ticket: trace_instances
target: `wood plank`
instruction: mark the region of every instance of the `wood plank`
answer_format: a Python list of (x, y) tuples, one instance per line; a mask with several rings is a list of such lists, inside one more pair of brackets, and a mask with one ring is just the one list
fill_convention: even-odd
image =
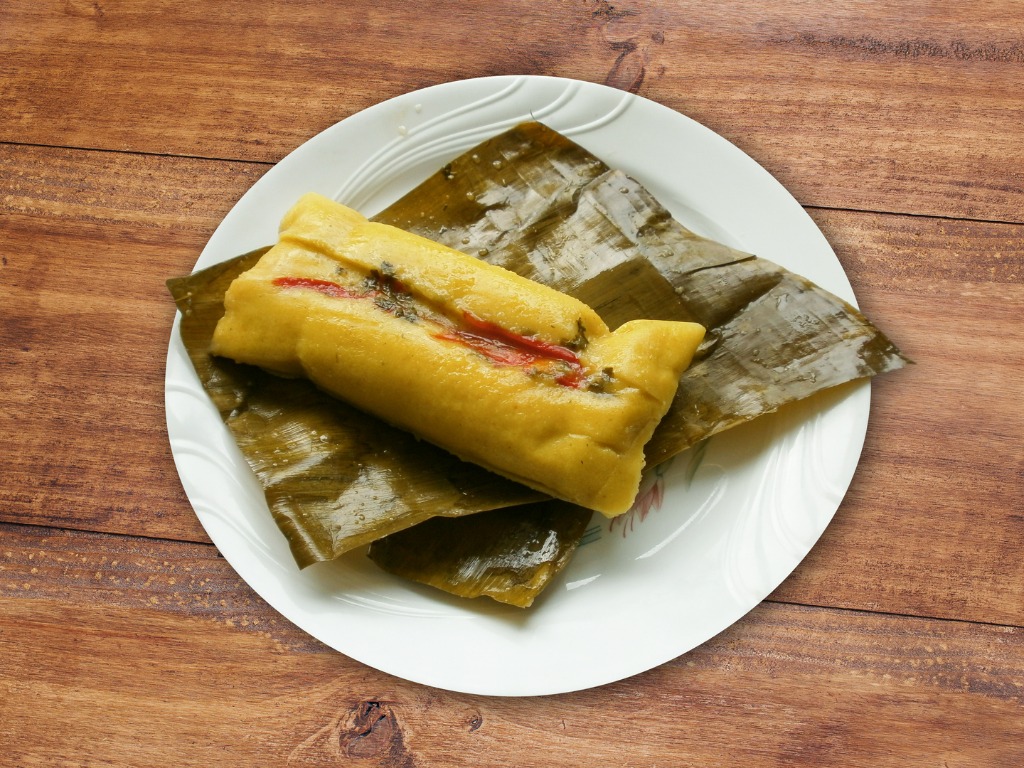
[[(993, 0), (824, 5), (807, 0), (690, 4), (557, 0), (546, 3), (267, 3), (180, 4), (159, 0), (10, 0), (0, 12), (0, 633), (0, 763), (15, 765), (177, 765), (578, 766), (1007, 766), (1024, 764), (1024, 476), (1020, 319), (1024, 304), (1024, 131), (1018, 108), (1024, 85), (1024, 18), (1017, 3)], [(270, 165), (318, 130), (388, 96), (451, 79), (506, 73), (562, 74), (637, 92), (698, 119), (751, 153), (808, 205), (851, 276), (862, 305), (918, 363), (876, 383), (864, 460), (835, 522), (791, 578), (740, 622), (689, 654), (632, 679), (575, 695), (494, 700), (423, 688), (358, 664), (297, 630), (251, 591), (207, 542), (181, 491), (168, 450), (163, 420), (163, 362), (173, 309), (162, 288), (165, 277), (188, 270), (224, 212)]]
[(691, 5), (567, 0), (541, 4), (425, 2), (394, 4), (348, 1), (343, 10), (326, 3), (296, 2), (284, 7), (260, 0), (206, 4), (16, 0), (5, 5), (0, 57), (6, 64), (0, 94), (8, 118), (0, 122), (0, 141), (274, 162), (326, 126), (386, 98), (436, 83), (480, 76), (524, 73), (570, 77), (632, 90), (691, 116), (738, 144), (775, 174), (807, 205), (1023, 222), (1024, 205), (1024, 126), (1015, 107), (1024, 84), (1024, 19), (1014, 6), (996, 2), (956, 3), (851, 4), (841, 9), (803, 0), (765, 4), (752, 2)]
[[(3, 481), (0, 485), (0, 520), (199, 541), (207, 541), (181, 490), (167, 445), (163, 409), (163, 367), (173, 306), (162, 288), (165, 277), (188, 271), (213, 228), (235, 199), (264, 171), (266, 166), (0, 145), (0, 172), (17, 182), (2, 200), (0, 365), (6, 386), (0, 389), (0, 437), (6, 446)], [(1024, 227), (829, 211), (814, 212), (850, 274), (863, 306), (918, 363), (914, 368), (881, 379), (875, 384), (872, 419), (861, 467), (837, 518), (808, 560), (778, 592), (779, 598), (795, 602), (1024, 625), (1024, 566), (1017, 554), (1024, 546), (1024, 467), (1018, 445), (1024, 429), (1018, 361), (1024, 357), (1021, 338), (1006, 333), (1024, 310)], [(108, 451), (99, 456), (94, 449), (97, 428), (108, 432)], [(111, 284), (109, 264), (134, 264)], [(954, 439), (956, 450), (936, 453), (932, 447)], [(879, 589), (878, 568), (891, 575)], [(55, 260), (55, 249), (73, 256)]]
[[(204, 243), (232, 204), (265, 170), (265, 166), (0, 145), (0, 176), (9, 181), (0, 205), (0, 367), (4, 384), (0, 394), (0, 432), (4, 445), (4, 469), (0, 492), (0, 514), (6, 519), (102, 530), (128, 530), (149, 535), (206, 540), (188, 505), (171, 462), (163, 405), (163, 379), (169, 331), (175, 308), (162, 283), (168, 277), (190, 271)], [(97, 452), (97, 433), (103, 434), (104, 451)]]
[(695, 651), (636, 678), (589, 691), (552, 697), (505, 699), (455, 694), (410, 684), (362, 666), (310, 639), (280, 618), (243, 585), (209, 545), (0, 525), (0, 710), (6, 758), (18, 766), (120, 764), (130, 753), (133, 765), (220, 765), (318, 765), (345, 760), (383, 766), (542, 766), (621, 765), (898, 766), (909, 765), (1000, 766), (1019, 764), (1024, 757), (1020, 734), (1024, 696), (1024, 629), (890, 616), (767, 603)]
[(925, 615), (1024, 624), (1024, 564), (1019, 555), (1024, 547), (1024, 453), (1020, 448), (1024, 427), (1024, 385), (1018, 372), (1024, 356), (1024, 339), (1006, 330), (1019, 327), (1024, 305), (1024, 232), (1020, 227), (889, 216), (854, 216), (838, 212), (814, 211), (815, 218), (843, 261), (864, 307), (903, 347), (917, 365), (874, 382), (871, 421), (860, 467), (842, 507), (816, 548), (776, 594), (779, 599)]

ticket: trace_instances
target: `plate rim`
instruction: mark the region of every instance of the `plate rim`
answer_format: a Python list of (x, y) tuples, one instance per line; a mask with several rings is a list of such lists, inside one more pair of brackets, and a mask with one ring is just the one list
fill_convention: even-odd
[[(465, 693), (506, 696), (549, 695), (595, 687), (633, 676), (660, 665), (693, 649), (697, 643), (670, 654), (661, 653), (643, 662), (624, 666), (598, 675), (565, 677), (560, 683), (552, 681), (508, 684), (467, 684), (464, 676), (456, 681), (423, 672), (422, 664), (388, 664), (358, 649), (338, 647), (337, 640), (319, 626), (311, 626), (304, 616), (294, 614), (294, 605), (282, 591), (283, 585), (247, 577), (248, 568), (239, 566), (232, 546), (227, 546), (216, 515), (195, 499), (184, 474), (191, 465), (180, 457), (175, 435), (180, 435), (180, 426), (174, 418), (176, 383), (171, 381), (171, 372), (181, 367), (179, 326), (180, 316), (176, 313), (169, 342), (165, 383), (165, 404), (169, 438), (176, 466), (190, 502), (208, 535), (242, 579), (274, 609), (301, 629), (335, 650), (376, 669), (420, 684)], [(795, 206), (817, 234), (838, 268), (841, 280), (826, 287), (854, 304), (853, 288), (825, 237), (792, 195), (758, 163), (721, 136), (686, 116), (654, 101), (605, 86), (566, 78), (525, 75), (505, 75), (453, 81), (406, 93), (376, 104), (328, 127), (294, 149), (248, 189), (219, 224), (197, 260), (195, 269), (210, 265), (249, 248), (239, 247), (226, 255), (221, 242), (229, 220), (255, 196), (263, 195), (274, 186), (278, 168), (284, 168), (299, 153), (310, 152), (323, 138), (341, 130), (343, 125), (359, 127), (360, 123), (373, 121), (373, 115), (394, 106), (397, 101), (415, 99), (426, 100), (448, 95), (460, 88), (505, 89), (517, 84), (539, 83), (574, 89), (578, 92), (601, 92), (619, 99), (627, 107), (639, 102), (671, 122), (681, 120), (745, 164), (748, 172), (759, 174), (787, 207)], [(853, 429), (853, 459), (838, 500), (804, 552), (793, 562), (786, 575), (796, 568), (827, 528), (853, 478), (863, 446), (870, 406), (870, 381), (863, 381), (851, 389), (858, 420)], [(702, 642), (733, 625), (755, 607), (782, 582), (782, 578), (731, 620), (707, 633)], [(230, 472), (238, 469), (238, 458), (236, 454), (226, 466)], [(232, 446), (221, 444), (218, 449), (230, 452)]]

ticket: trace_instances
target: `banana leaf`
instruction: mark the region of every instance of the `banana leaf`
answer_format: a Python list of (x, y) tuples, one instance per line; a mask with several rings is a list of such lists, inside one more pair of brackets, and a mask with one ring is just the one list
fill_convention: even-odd
[(591, 511), (559, 501), (492, 510), (457, 518), (437, 517), (374, 542), (369, 549), (369, 558), (391, 573), (467, 598), (484, 596), (522, 608), (530, 607), (546, 585), (567, 564), (591, 519)]
[[(657, 463), (718, 432), (834, 385), (901, 367), (906, 359), (853, 307), (778, 266), (695, 235), (680, 225), (641, 186), (557, 133), (535, 123), (519, 126), (463, 154), (374, 219), (424, 235), (575, 295), (593, 306), (612, 328), (635, 317), (697, 321), (709, 328), (708, 338), (682, 382), (674, 405), (647, 448), (648, 464)], [(535, 494), (410, 439), (325, 396), (304, 382), (282, 380), (212, 358), (205, 352), (230, 271), (214, 269), (169, 283), (183, 314), (182, 331), (197, 371), (263, 484), (271, 510), (301, 566), (332, 558), (372, 540), (370, 555), (378, 565), (457, 594), (483, 594), (515, 604), (527, 604), (569, 558), (588, 516), (569, 505), (537, 508)], [(410, 558), (410, 551), (445, 551), (445, 541), (474, 541), (479, 553), (464, 550), (434, 569)], [(555, 529), (559, 538), (558, 556), (541, 566), (515, 553)], [(425, 526), (415, 524), (438, 515), (452, 518)], [(474, 568), (451, 567), (473, 557)], [(509, 563), (519, 563), (526, 570), (512, 574)], [(485, 512), (515, 506), (507, 515)], [(504, 583), (493, 576), (505, 569)]]

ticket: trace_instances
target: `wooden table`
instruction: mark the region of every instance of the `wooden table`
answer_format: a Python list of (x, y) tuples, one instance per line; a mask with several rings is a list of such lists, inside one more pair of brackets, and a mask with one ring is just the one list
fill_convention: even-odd
[[(1014, 1), (879, 3), (479, 2), (150, 2), (126, 0), (12, 0), (0, 6), (0, 753), (3, 766), (99, 765), (656, 766), (1007, 766), (1024, 764), (1024, 334), (1024, 4)], [(812, 553), (768, 600), (724, 633), (668, 664), (619, 683), (565, 696), (501, 699), (431, 690), (362, 666), (301, 633), (251, 592), (209, 542), (180, 486), (168, 446), (163, 407), (164, 362), (174, 309), (162, 281), (190, 270), (214, 228), (243, 192), (285, 154), (325, 127), (386, 98), (443, 81), (510, 73), (556, 75), (609, 84), (665, 104), (709, 126), (753, 156), (794, 193), (833, 244), (865, 309), (918, 364), (875, 382), (869, 431), (859, 472), (836, 518)]]

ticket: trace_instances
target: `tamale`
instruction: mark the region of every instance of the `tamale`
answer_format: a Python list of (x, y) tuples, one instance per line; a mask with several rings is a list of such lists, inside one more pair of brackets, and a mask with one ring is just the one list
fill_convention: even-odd
[(288, 376), (304, 376), (324, 390), (469, 461), (552, 496), (613, 516), (626, 512), (637, 495), (644, 463), (643, 448), (670, 404), (681, 375), (703, 336), (704, 328), (694, 323), (639, 319), (611, 331), (591, 308), (578, 300), (516, 274), (390, 226), (369, 222), (355, 211), (319, 195), (307, 193), (284, 215), (279, 242), (230, 285), (225, 296), (226, 312), (214, 331), (212, 353)]

